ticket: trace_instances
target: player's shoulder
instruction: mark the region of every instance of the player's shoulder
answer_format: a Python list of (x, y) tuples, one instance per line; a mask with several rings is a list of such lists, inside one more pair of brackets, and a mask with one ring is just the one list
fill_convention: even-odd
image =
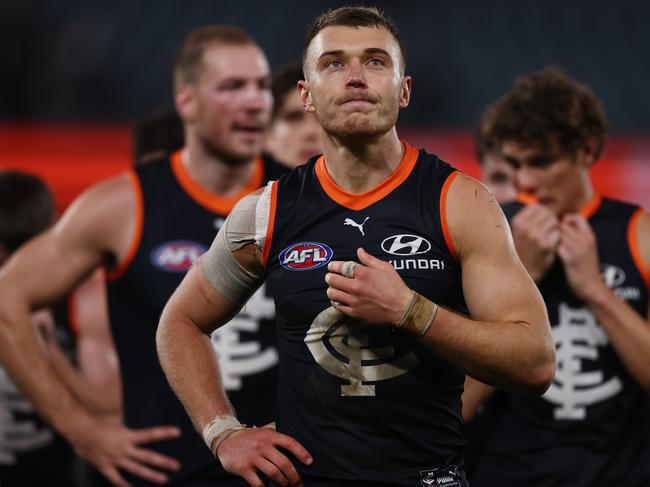
[(67, 209), (61, 219), (61, 225), (65, 227), (75, 227), (82, 231), (108, 233), (114, 230), (119, 230), (125, 223), (129, 222), (142, 206), (141, 194), (137, 177), (132, 169), (94, 184), (79, 195)]

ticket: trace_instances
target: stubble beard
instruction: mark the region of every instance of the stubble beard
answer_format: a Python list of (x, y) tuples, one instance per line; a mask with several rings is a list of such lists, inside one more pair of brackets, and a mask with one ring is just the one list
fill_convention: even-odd
[(206, 152), (217, 159), (222, 161), (227, 165), (233, 167), (242, 165), (249, 162), (258, 155), (262, 151), (256, 151), (255, 153), (246, 155), (218, 146), (210, 136), (204, 134), (200, 139), (202, 145), (205, 151)]
[(395, 125), (397, 121), (399, 109), (396, 103), (391, 103), (390, 106), (382, 105), (376, 114), (350, 113), (342, 118), (336, 109), (321, 113), (316, 109), (316, 116), (323, 129), (328, 135), (338, 138), (358, 137), (365, 138), (371, 138), (383, 135), (392, 129)]

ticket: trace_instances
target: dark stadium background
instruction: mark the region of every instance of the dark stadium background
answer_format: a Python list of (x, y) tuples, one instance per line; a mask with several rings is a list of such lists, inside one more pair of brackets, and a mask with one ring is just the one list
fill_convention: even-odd
[[(130, 122), (172, 106), (170, 66), (177, 46), (192, 28), (209, 23), (239, 24), (255, 36), (266, 51), (273, 68), (300, 56), (303, 35), (312, 18), (325, 9), (350, 4), (331, 1), (173, 0), (0, 0), (0, 167), (17, 167), (43, 175), (54, 189), (61, 209), (89, 183), (120, 171), (131, 163)], [(453, 2), (435, 1), (374, 1), (397, 22), (409, 51), (408, 71), (414, 78), (412, 105), (402, 113), (399, 125), (402, 136), (416, 145), (423, 145), (471, 174), (477, 174), (471, 135), (482, 108), (510, 87), (515, 75), (553, 63), (565, 69), (569, 74), (590, 85), (603, 100), (613, 129), (604, 158), (595, 169), (596, 187), (603, 193), (650, 205), (650, 61), (650, 3), (638, 1), (564, 1), (478, 0)]]

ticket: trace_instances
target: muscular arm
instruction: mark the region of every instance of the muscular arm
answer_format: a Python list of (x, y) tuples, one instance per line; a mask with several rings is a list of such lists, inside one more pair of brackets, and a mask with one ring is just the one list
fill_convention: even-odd
[[(472, 318), (468, 318), (440, 307), (431, 323), (433, 305), (427, 300), (419, 300), (414, 313), (407, 313), (413, 295), (391, 265), (372, 256), (360, 248), (358, 255), (363, 266), (355, 267), (352, 278), (344, 277), (342, 262), (331, 262), (326, 279), (329, 285), (328, 294), (334, 306), (350, 316), (363, 320), (370, 324), (401, 326), (420, 338), (423, 344), (451, 363), (481, 381), (497, 387), (541, 394), (549, 387), (554, 374), (554, 348), (544, 304), (538, 291), (516, 255), (506, 221), (499, 207), (485, 187), (471, 178), (459, 176), (451, 184), (447, 199), (447, 219), (456, 252), (462, 266), (462, 281), (464, 296)], [(413, 319), (401, 320), (406, 313)]]
[(95, 188), (78, 199), (53, 228), (30, 242), (14, 254), (0, 272), (0, 294), (3, 298), (0, 304), (0, 358), (11, 377), (43, 417), (65, 436), (71, 439), (76, 436), (77, 429), (87, 421), (88, 414), (52, 369), (39, 347), (29, 320), (30, 311), (50, 304), (61, 299), (97, 266), (101, 265), (112, 249), (102, 240), (108, 230), (118, 231), (110, 214), (117, 210), (123, 214), (122, 206), (126, 205), (128, 210), (129, 202), (116, 197), (118, 191), (125, 192), (125, 181), (115, 180)]
[[(650, 309), (644, 318), (624, 301), (616, 296), (606, 285), (601, 277), (595, 239), (586, 221), (577, 215), (566, 219), (563, 224), (566, 237), (559, 250), (568, 279), (575, 293), (584, 300), (607, 334), (614, 349), (630, 373), (646, 390), (650, 392)], [(635, 232), (641, 263), (646, 269), (650, 269), (650, 214), (644, 211), (637, 221)]]
[(506, 220), (496, 202), (483, 185), (468, 177), (460, 176), (451, 185), (447, 200), (447, 221), (462, 268), (463, 291), (472, 319), (467, 318), (441, 308), (422, 341), (436, 352), (481, 381), (497, 387), (543, 393), (551, 383), (554, 373), (554, 345), (543, 300), (516, 254)]
[[(161, 364), (171, 386), (183, 404), (198, 431), (202, 432), (209, 424), (216, 425), (234, 421), (234, 412), (222, 386), (217, 358), (210, 342), (210, 333), (231, 319), (262, 282), (265, 276), (261, 257), (263, 245), (254, 236), (256, 203), (259, 193), (246, 197), (233, 210), (210, 249), (188, 273), (167, 304), (161, 317), (157, 334), (157, 346)], [(305, 463), (309, 462), (307, 452), (293, 439), (267, 428), (239, 430), (223, 441), (207, 438), (209, 448), (217, 455), (226, 471), (242, 476), (251, 486), (260, 487), (264, 486), (256, 473), (261, 471), (280, 485), (299, 485), (300, 478), (292, 463), (277, 447), (285, 448)]]
[(116, 468), (123, 468), (136, 475), (157, 483), (165, 482), (166, 476), (149, 468), (146, 464), (173, 470), (178, 468), (177, 461), (140, 448), (138, 444), (179, 436), (176, 428), (164, 427), (133, 431), (120, 425), (103, 423), (89, 413), (69, 389), (52, 367), (38, 343), (36, 334), (30, 323), (30, 311), (46, 306), (64, 297), (95, 268), (110, 259), (120, 263), (126, 254), (131, 237), (134, 232), (135, 196), (127, 175), (110, 180), (91, 189), (77, 199), (58, 223), (50, 230), (31, 241), (13, 255), (0, 272), (0, 359), (3, 367), (40, 414), (74, 445), (80, 455), (91, 462), (116, 485), (128, 487)]

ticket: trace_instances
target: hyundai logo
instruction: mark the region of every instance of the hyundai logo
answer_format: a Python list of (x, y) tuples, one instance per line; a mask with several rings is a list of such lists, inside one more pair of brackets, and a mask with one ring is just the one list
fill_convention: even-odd
[(416, 235), (404, 234), (399, 235), (394, 235), (383, 240), (381, 244), (382, 249), (389, 254), (401, 256), (422, 254), (428, 252), (431, 248), (430, 242), (424, 238)]

